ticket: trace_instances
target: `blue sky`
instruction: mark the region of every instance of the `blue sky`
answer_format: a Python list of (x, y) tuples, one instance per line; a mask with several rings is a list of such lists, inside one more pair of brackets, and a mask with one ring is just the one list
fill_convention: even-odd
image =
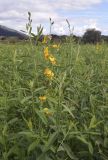
[(3, 25), (19, 30), (24, 30), (26, 29), (27, 17), (28, 17), (27, 13), (29, 10), (32, 14), (33, 24), (33, 31), (36, 32), (36, 27), (41, 23), (44, 27), (44, 33), (47, 34), (49, 33), (49, 17), (50, 17), (55, 21), (54, 25), (52, 29), (52, 33), (57, 34), (67, 34), (69, 33), (66, 21), (66, 19), (68, 19), (72, 29), (74, 26), (74, 34), (78, 35), (82, 35), (86, 30), (88, 28), (95, 28), (102, 31), (102, 34), (108, 35), (108, 0), (57, 0), (8, 0), (0, 0), (0, 24)]

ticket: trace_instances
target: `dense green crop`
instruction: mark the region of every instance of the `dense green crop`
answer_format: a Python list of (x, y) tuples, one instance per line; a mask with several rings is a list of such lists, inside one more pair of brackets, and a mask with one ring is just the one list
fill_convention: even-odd
[[(62, 44), (59, 50), (48, 45), (51, 54), (56, 58), (56, 64), (54, 65), (44, 58), (44, 49), (45, 45), (35, 47), (30, 45), (11, 45), (1, 44), (0, 47), (0, 160), (108, 160), (108, 49), (107, 45), (103, 44), (99, 46), (91, 45), (79, 45), (72, 43), (71, 45), (67, 44)], [(49, 68), (54, 74), (51, 79), (44, 73), (46, 68)]]

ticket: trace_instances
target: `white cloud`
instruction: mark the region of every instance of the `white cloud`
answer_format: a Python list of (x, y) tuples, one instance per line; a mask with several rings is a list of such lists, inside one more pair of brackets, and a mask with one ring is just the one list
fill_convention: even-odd
[(98, 4), (102, 2), (102, 0), (88, 0), (90, 1), (84, 0), (59, 0), (54, 6), (57, 8), (61, 7), (61, 9), (73, 9), (71, 10), (78, 9), (84, 9), (96, 4)]
[[(88, 0), (90, 1), (84, 0), (40, 0), (2, 0), (4, 1), (0, 1), (0, 23), (10, 27), (14, 28), (18, 30), (24, 30), (27, 22), (27, 13), (29, 10), (32, 14), (33, 24), (33, 28), (35, 32), (36, 30), (36, 26), (40, 24), (44, 25), (44, 26), (48, 27), (49, 23), (49, 17), (51, 17), (55, 22), (53, 29), (54, 34), (55, 33), (64, 34), (68, 33), (68, 28), (65, 19), (69, 17), (68, 16), (71, 17), (72, 11), (76, 10), (80, 11), (79, 10), (90, 8), (90, 7), (101, 3), (103, 1), (101, 0)], [(95, 20), (93, 21), (86, 19), (88, 20), (82, 18), (82, 20), (77, 18), (78, 19), (74, 19), (70, 18), (70, 21), (72, 28), (74, 25), (78, 34), (78, 32), (81, 33), (82, 31), (79, 22), (84, 23), (82, 26), (83, 26), (83, 29), (91, 25), (97, 27), (97, 21), (95, 24)], [(63, 11), (67, 13), (67, 16), (61, 14), (60, 11)], [(48, 32), (48, 28), (44, 28), (44, 33), (46, 33)], [(75, 27), (77, 26), (78, 24), (78, 27)]]

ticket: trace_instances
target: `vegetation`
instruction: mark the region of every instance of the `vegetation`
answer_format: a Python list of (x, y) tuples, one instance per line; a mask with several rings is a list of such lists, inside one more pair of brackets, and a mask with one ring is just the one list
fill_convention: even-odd
[(86, 29), (88, 30), (84, 33), (83, 38), (83, 42), (86, 43), (96, 43), (101, 42), (101, 32), (97, 30), (93, 29)]
[[(51, 36), (44, 36), (42, 42), (38, 42), (39, 38), (42, 34), (42, 26), (38, 27), (38, 38), (32, 33), (30, 13), (29, 14), (29, 22), (27, 25), (27, 30), (32, 37), (29, 44), (0, 44), (0, 160), (108, 160), (108, 83), (108, 49), (106, 44), (80, 44), (75, 42), (70, 30), (70, 35), (65, 43), (56, 44), (51, 41)], [(50, 18), (51, 26), (53, 24)], [(69, 30), (70, 26), (67, 20)], [(34, 40), (37, 45), (34, 45)]]
[(108, 56), (108, 49), (106, 45), (82, 45), (80, 46), (73, 43), (65, 43), (61, 46), (42, 43), (40, 46), (24, 45), (16, 44), (18, 45), (0, 45), (0, 120), (0, 159), (3, 160), (62, 160), (66, 159), (69, 160), (107, 160), (108, 154), (108, 127), (107, 123), (108, 119)]

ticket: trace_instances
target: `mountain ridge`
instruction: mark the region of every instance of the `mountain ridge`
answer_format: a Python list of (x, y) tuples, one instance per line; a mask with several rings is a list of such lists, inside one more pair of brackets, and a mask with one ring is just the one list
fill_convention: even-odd
[(16, 30), (3, 25), (0, 25), (0, 37), (16, 37), (20, 39), (27, 39), (28, 36), (20, 31), (18, 31)]

